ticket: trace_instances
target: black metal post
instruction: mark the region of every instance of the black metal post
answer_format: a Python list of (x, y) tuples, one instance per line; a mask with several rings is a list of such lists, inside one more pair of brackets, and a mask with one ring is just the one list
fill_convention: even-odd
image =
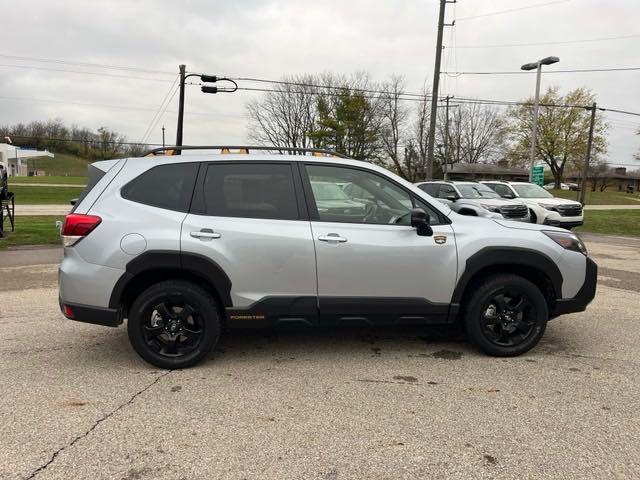
[[(180, 78), (180, 86), (179, 101), (178, 118), (177, 125), (176, 142), (176, 146), (182, 146), (183, 138), (184, 109), (185, 89), (186, 65), (183, 64), (179, 66)], [(177, 150), (175, 153), (180, 156), (181, 150)]]

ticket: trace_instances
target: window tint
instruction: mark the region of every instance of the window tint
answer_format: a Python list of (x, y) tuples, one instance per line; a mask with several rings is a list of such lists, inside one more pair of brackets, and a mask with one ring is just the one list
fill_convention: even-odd
[(422, 190), (433, 197), (437, 197), (439, 188), (441, 186), (438, 184), (422, 184), (418, 187)]
[[(438, 223), (439, 217), (436, 212), (421, 202), (418, 206), (410, 193), (383, 177), (372, 173), (350, 168), (319, 165), (307, 165), (306, 167), (320, 221), (351, 223), (386, 224), (410, 225), (410, 212), (414, 205), (423, 208), (429, 213), (433, 223)], [(330, 196), (327, 192), (333, 192)]]
[(187, 212), (189, 208), (199, 164), (195, 163), (176, 163), (156, 166), (138, 176), (122, 188), (121, 194), (124, 198), (136, 202), (176, 211)]
[(499, 195), (487, 186), (483, 184), (458, 184), (457, 187), (461, 194), (462, 198), (472, 199), (485, 198), (499, 198)]
[(511, 190), (508, 186), (500, 184), (493, 184), (489, 186), (495, 191), (495, 192), (501, 196), (509, 196), (513, 195)]
[(441, 184), (440, 187), (438, 198), (446, 198), (451, 195), (457, 195), (457, 193), (455, 189), (450, 185), (445, 184)]
[(217, 216), (295, 220), (299, 217), (291, 166), (286, 164), (238, 163), (236, 164), (210, 164), (207, 169), (204, 188), (205, 209), (207, 215)]

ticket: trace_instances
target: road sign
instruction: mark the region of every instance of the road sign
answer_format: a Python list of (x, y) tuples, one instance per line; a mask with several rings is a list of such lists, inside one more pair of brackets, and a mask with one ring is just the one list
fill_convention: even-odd
[(544, 184), (544, 167), (542, 166), (534, 166), (533, 168), (532, 175), (532, 179), (533, 183), (538, 184), (536, 185), (543, 186)]

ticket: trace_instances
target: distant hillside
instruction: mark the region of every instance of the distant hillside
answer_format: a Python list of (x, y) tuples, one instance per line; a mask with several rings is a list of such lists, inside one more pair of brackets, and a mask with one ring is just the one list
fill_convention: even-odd
[(92, 161), (75, 155), (60, 153), (54, 153), (55, 157), (51, 158), (46, 157), (31, 159), (28, 160), (29, 164), (29, 170), (33, 169), (34, 163), (38, 170), (43, 170), (47, 176), (51, 175), (60, 176), (87, 176), (87, 166)]

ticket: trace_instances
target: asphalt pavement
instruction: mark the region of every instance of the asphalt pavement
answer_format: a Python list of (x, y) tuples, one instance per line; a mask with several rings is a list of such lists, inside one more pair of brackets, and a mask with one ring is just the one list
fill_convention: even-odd
[(0, 478), (5, 479), (370, 479), (533, 478), (570, 479), (640, 478), (640, 326), (638, 310), (640, 291), (640, 240), (584, 234), (583, 238), (600, 268), (598, 295), (587, 311), (552, 320), (540, 345), (525, 356), (508, 359), (489, 358), (474, 351), (456, 329), (406, 329), (243, 332), (226, 335), (208, 361), (190, 370), (168, 372), (147, 365), (130, 349), (125, 328), (112, 329), (66, 321), (57, 309), (56, 270), (60, 249), (0, 251), (0, 383), (3, 388), (0, 404)]

